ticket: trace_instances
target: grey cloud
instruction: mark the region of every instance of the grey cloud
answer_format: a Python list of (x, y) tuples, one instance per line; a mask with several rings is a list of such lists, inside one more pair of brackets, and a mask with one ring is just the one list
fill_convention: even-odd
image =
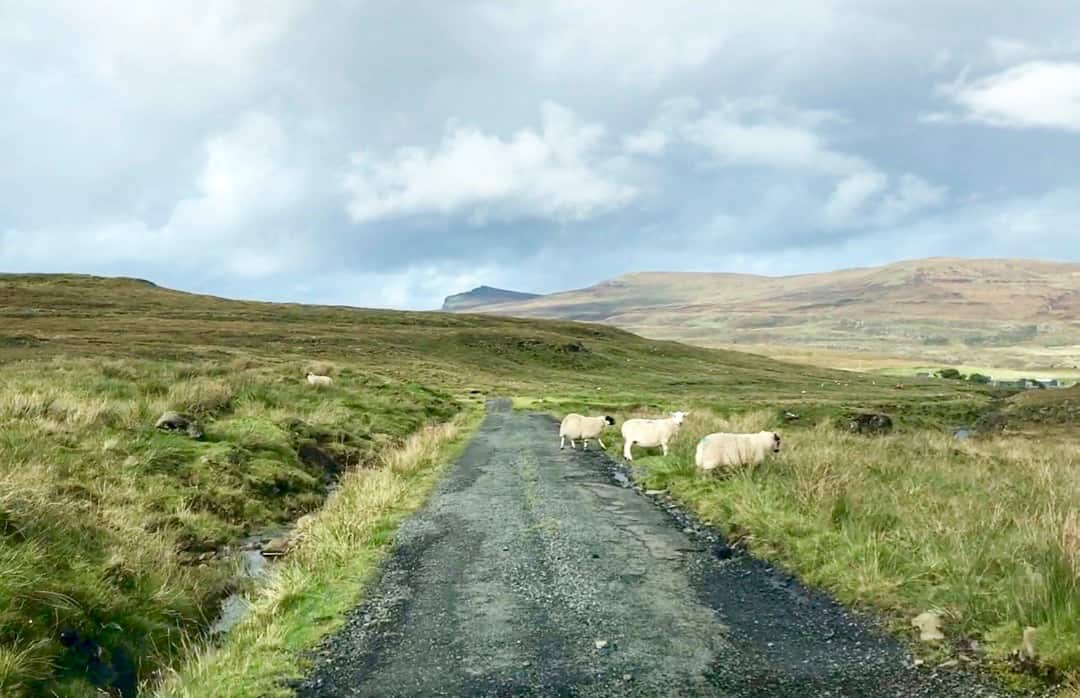
[[(657, 4), (643, 0), (603, 3), (499, 1), (393, 3), (279, 0), (257, 4), (194, 0), (167, 6), (119, 0), (96, 4), (56, 1), (4, 4), (0, 15), (0, 269), (117, 273), (153, 278), (169, 285), (247, 297), (430, 307), (443, 295), (480, 282), (550, 292), (638, 269), (724, 269), (784, 273), (934, 254), (1032, 254), (1080, 260), (1075, 234), (1078, 213), (1068, 200), (1080, 183), (1080, 156), (1070, 102), (1037, 87), (1038, 66), (1076, 64), (1079, 21), (1048, 0), (1013, 8), (975, 8), (968, 2), (818, 0)], [(1035, 86), (1037, 113), (1000, 94)], [(947, 114), (947, 123), (919, 120), (932, 112)]]

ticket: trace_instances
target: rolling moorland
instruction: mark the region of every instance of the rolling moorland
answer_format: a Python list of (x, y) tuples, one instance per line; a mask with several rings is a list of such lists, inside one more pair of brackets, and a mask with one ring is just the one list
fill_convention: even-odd
[[(1076, 390), (1017, 395), (941, 380), (900, 390), (874, 376), (778, 362), (761, 356), (645, 339), (613, 327), (558, 321), (244, 302), (177, 292), (132, 279), (0, 275), (0, 693), (82, 696), (99, 687), (132, 696), (137, 686), (161, 696), (289, 695), (288, 682), (304, 673), (303, 652), (332, 630), (356, 599), (356, 579), (369, 579), (402, 517), (415, 508), (477, 423), (482, 395), (512, 395), (519, 407), (559, 413), (573, 409), (627, 416), (682, 408), (695, 412), (671, 454), (635, 460), (635, 476), (648, 487), (664, 489), (732, 539), (845, 601), (879, 615), (899, 634), (909, 637), (911, 616), (932, 609), (944, 616), (949, 642), (918, 650), (928, 663), (952, 660), (985, 664), (1020, 685), (1068, 682), (1080, 669), (1080, 481), (1076, 471), (1080, 442), (1066, 427), (1078, 418)], [(695, 439), (718, 427), (783, 429), (786, 452), (761, 467), (702, 481), (691, 468)], [(268, 582), (245, 580), (233, 553), (244, 538), (309, 514), (302, 536)], [(252, 601), (252, 611), (224, 638), (206, 637), (222, 598), (239, 590)], [(898, 424), (894, 434), (872, 438), (846, 432), (847, 417), (860, 410), (886, 411)], [(200, 441), (154, 429), (156, 416), (172, 408), (198, 417), (206, 432)], [(1025, 626), (1038, 629), (1035, 659), (1013, 657)], [(336, 383), (325, 391), (304, 383), (306, 370), (329, 371)], [(958, 442), (952, 428), (988, 424), (988, 434)]]
[(508, 302), (489, 292), (457, 295), (448, 310), (464, 305), (469, 311), (524, 317), (571, 319), (611, 324), (648, 337), (676, 340), (704, 346), (732, 347), (801, 362), (857, 369), (884, 368), (892, 372), (913, 373), (928, 362), (1038, 370), (1062, 377), (1080, 376), (1080, 264), (1018, 260), (983, 260), (938, 258), (895, 263), (886, 266), (782, 277), (716, 273), (634, 273), (579, 290)]

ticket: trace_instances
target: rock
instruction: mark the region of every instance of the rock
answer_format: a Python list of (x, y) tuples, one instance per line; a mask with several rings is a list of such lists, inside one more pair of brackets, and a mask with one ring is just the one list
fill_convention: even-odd
[(938, 665), (938, 668), (953, 668), (959, 666), (959, 661), (956, 659), (950, 659)]
[(622, 679), (625, 682), (630, 682), (633, 678), (631, 674), (623, 674)]
[(723, 560), (732, 559), (734, 552), (730, 546), (723, 542), (717, 542), (712, 549), (712, 554), (718, 559)]
[(599, 651), (605, 649), (608, 645), (608, 641), (603, 639), (598, 639), (594, 641), (595, 648)]
[(649, 496), (657, 496), (661, 495), (666, 494), (667, 491), (662, 489), (652, 489), (650, 490), (645, 490), (645, 494)]
[(801, 419), (799, 414), (788, 411), (784, 411), (783, 417), (785, 421), (795, 421)]
[(925, 612), (915, 617), (911, 622), (911, 625), (919, 630), (920, 634), (919, 641), (926, 642), (942, 641), (945, 637), (941, 629), (941, 619), (939, 615), (931, 612)]
[(155, 428), (172, 432), (182, 432), (194, 439), (202, 439), (203, 433), (196, 420), (180, 413), (170, 411), (162, 414), (155, 423)]
[(265, 557), (280, 557), (286, 555), (292, 543), (288, 537), (279, 537), (271, 540), (263, 546), (260, 552)]
[(882, 434), (887, 433), (893, 429), (893, 422), (888, 415), (876, 413), (858, 413), (849, 421), (849, 431), (863, 434)]

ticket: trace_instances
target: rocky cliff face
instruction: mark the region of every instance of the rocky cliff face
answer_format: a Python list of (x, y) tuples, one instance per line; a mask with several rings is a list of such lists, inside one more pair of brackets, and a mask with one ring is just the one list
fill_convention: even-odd
[(476, 307), (501, 303), (523, 301), (538, 297), (538, 294), (525, 293), (495, 288), (487, 286), (480, 286), (469, 291), (449, 296), (444, 301), (442, 310), (457, 312)]

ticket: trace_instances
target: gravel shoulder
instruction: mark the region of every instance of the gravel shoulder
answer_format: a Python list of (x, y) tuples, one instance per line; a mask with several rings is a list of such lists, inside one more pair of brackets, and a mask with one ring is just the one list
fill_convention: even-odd
[(602, 452), (559, 451), (556, 425), (548, 416), (513, 412), (507, 401), (492, 401), (480, 431), (422, 510), (402, 525), (381, 575), (340, 630), (317, 651), (312, 673), (298, 688), (299, 696), (656, 696), (1005, 696), (988, 679), (967, 673), (913, 667), (906, 649), (862, 618), (754, 558), (735, 553), (717, 537), (677, 511), (669, 511), (625, 485), (616, 465)]

